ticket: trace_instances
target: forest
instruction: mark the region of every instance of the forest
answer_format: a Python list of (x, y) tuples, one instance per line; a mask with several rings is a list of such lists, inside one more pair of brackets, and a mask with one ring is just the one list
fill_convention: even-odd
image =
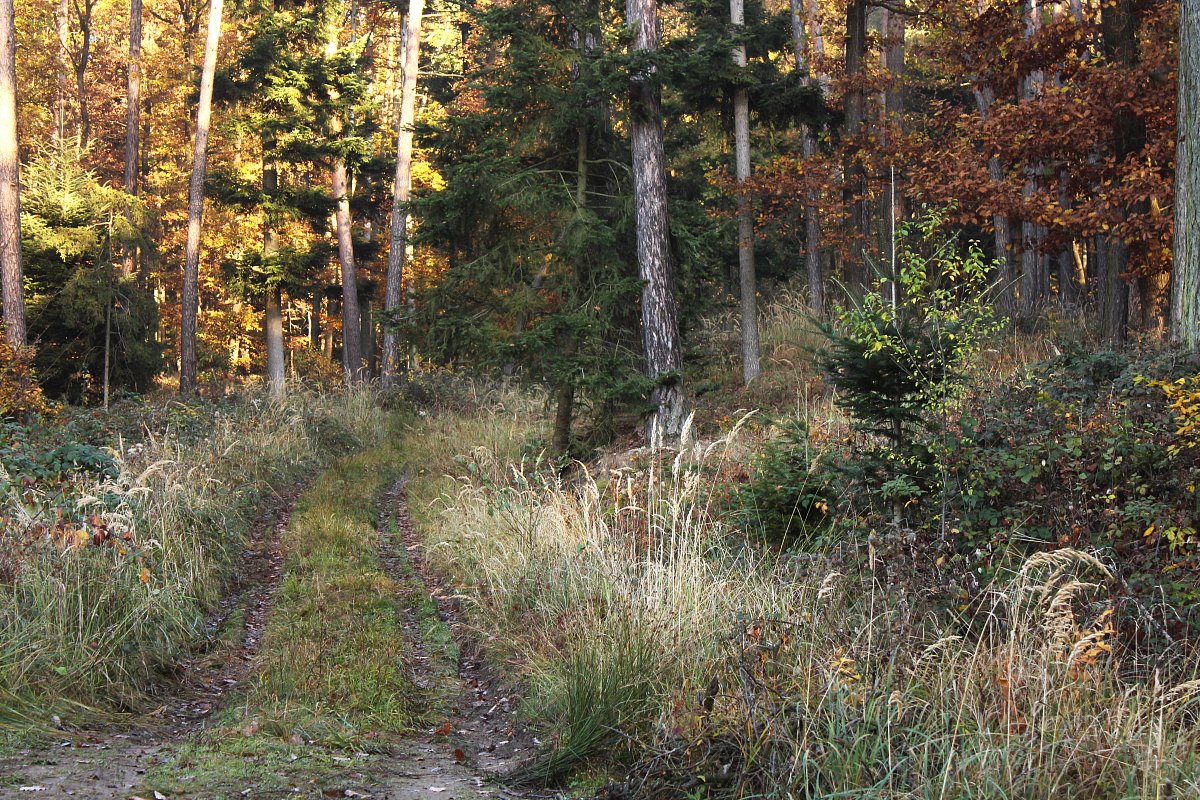
[(0, 797), (189, 798), (887, 798), (1200, 798), (1200, 0), (0, 0)]

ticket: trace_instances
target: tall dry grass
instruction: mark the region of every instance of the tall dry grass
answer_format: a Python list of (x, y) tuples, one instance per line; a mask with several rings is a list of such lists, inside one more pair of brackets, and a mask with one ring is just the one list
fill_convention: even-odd
[[(10, 580), (0, 583), (0, 716), (44, 721), (54, 711), (135, 709), (184, 652), (204, 637), (205, 612), (213, 607), (240, 556), (251, 516), (263, 499), (335, 455), (376, 443), (385, 431), (382, 414), (371, 394), (325, 395), (304, 392), (279, 403), (257, 398), (219, 411), (206, 435), (177, 437), (169, 431), (134, 444), (124, 443), (115, 453), (119, 476), (74, 487), (74, 505), (86, 513), (92, 506), (112, 536), (111, 544), (91, 545), (87, 530), (76, 539), (48, 533), (27, 538)], [(38, 501), (36, 485), (26, 497), (13, 490), (0, 501), (13, 531), (55, 531), (55, 504)]]
[(751, 547), (714, 517), (705, 475), (736, 446), (736, 433), (665, 460), (644, 456), (640, 467), (563, 483), (514, 464), (522, 413), (505, 411), (432, 421), (411, 439), (417, 461), (455, 471), (457, 483), (441, 482), (443, 500), (426, 515), (431, 558), (458, 581), (484, 645), (527, 687), (525, 709), (551, 738), (547, 751), (524, 771), (529, 778), (558, 779), (580, 764), (618, 752), (638, 762), (627, 789), (662, 797), (1081, 798), (1200, 797), (1200, 770), (1194, 726), (1200, 707), (1200, 681), (1130, 680), (1115, 651), (1107, 567), (1090, 554), (1073, 551), (1034, 556), (1010, 579), (991, 588), (968, 625), (928, 616), (918, 590), (888, 583), (881, 553), (863, 552), (860, 568), (817, 555), (781, 555)]

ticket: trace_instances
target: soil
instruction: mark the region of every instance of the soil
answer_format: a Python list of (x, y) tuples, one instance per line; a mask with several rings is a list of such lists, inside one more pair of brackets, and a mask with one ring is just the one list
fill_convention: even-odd
[[(226, 797), (364, 797), (395, 800), (464, 800), (468, 798), (516, 796), (494, 780), (538, 745), (516, 722), (516, 696), (494, 689), (496, 682), (475, 656), (460, 657), (457, 675), (427, 652), (416, 607), (423, 597), (399, 596), (397, 607), (412, 644), (414, 678), (418, 687), (442, 692), (449, 698), (447, 718), (437, 727), (369, 756), (361, 753), (333, 754), (332, 763), (347, 762), (343, 776), (326, 768), (307, 781), (302, 771), (289, 773), (290, 789), (259, 790), (252, 785), (240, 791), (207, 792), (201, 788), (172, 796), (148, 787), (146, 774), (170, 760), (183, 744), (205, 735), (217, 713), (236, 697), (252, 667), (283, 574), (284, 550), (281, 538), (302, 488), (302, 484), (266, 504), (251, 530), (241, 580), (209, 620), (207, 641), (162, 688), (156, 708), (98, 730), (63, 729), (39, 743), (0, 759), (0, 798), (83, 798), (131, 800)], [(405, 482), (401, 478), (384, 497), (379, 518), (380, 556), (389, 575), (413, 595), (423, 591), (433, 598), (461, 653), (468, 652), (467, 635), (458, 606), (422, 557), (419, 537), (407, 512)], [(243, 623), (239, 635), (230, 635), (227, 629), (240, 612)]]

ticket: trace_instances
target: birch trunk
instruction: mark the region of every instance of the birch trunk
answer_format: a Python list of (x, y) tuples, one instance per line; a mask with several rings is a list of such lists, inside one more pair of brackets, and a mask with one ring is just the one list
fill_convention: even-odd
[[(644, 283), (641, 304), (644, 350), (647, 373), (656, 383), (651, 398), (655, 408), (647, 423), (647, 437), (652, 446), (677, 443), (682, 433), (685, 403), (677, 309), (670, 250), (661, 99), (655, 67), (651, 64), (632, 75), (630, 85), (630, 128), (638, 263), (640, 276)], [(633, 35), (631, 49), (634, 54), (650, 55), (657, 51), (660, 36), (656, 0), (626, 0), (626, 16)]]
[(189, 188), (188, 225), (181, 304), (180, 358), (181, 362), (180, 393), (186, 395), (196, 394), (197, 386), (196, 336), (199, 298), (198, 278), (209, 128), (211, 121), (211, 103), (222, 17), (223, 0), (210, 0), (208, 24), (196, 120), (196, 132), (192, 171)]
[(26, 344), (25, 307), (20, 229), (19, 167), (16, 111), (15, 30), (14, 0), (0, 0), (0, 284), (6, 341), (15, 348)]
[[(403, 43), (403, 70), (398, 128), (397, 161), (394, 182), (389, 255), (385, 289), (384, 310), (389, 322), (393, 324), (402, 306), (409, 217), (407, 205), (410, 199), (414, 124), (415, 120), (416, 89), (419, 65), (419, 52), (424, 4), (423, 0), (410, 0), (408, 14), (404, 24)], [(398, 334), (388, 326), (384, 332), (381, 359), (381, 378), (384, 389), (394, 387), (399, 369), (400, 351)]]
[[(735, 140), (735, 174), (739, 186), (738, 209), (738, 251), (741, 318), (741, 350), (744, 382), (749, 383), (760, 374), (760, 343), (758, 326), (757, 291), (755, 268), (753, 208), (745, 186), (751, 175), (749, 110), (747, 89), (740, 86), (735, 90), (733, 101)], [(730, 0), (731, 20), (735, 33), (744, 29), (744, 0)], [(732, 55), (735, 64), (743, 73), (747, 65), (746, 48), (740, 44), (734, 47)]]

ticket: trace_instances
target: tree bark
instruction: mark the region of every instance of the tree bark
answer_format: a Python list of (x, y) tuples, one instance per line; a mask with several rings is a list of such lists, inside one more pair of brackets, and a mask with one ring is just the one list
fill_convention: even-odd
[[(821, 54), (823, 47), (819, 37), (819, 23), (816, 19), (817, 8), (814, 2), (804, 3), (804, 0), (790, 0), (791, 24), (797, 72), (802, 85), (818, 89), (819, 81), (813, 75), (809, 52), (814, 56)], [(821, 227), (818, 194), (810, 189), (805, 195), (804, 216), (805, 238), (805, 260), (808, 289), (808, 303), (810, 312), (818, 316), (823, 314), (825, 306), (825, 295), (821, 263)], [(804, 125), (801, 130), (802, 144), (802, 157), (807, 165), (817, 152), (817, 142), (815, 133), (810, 126)]]
[[(404, 24), (403, 71), (398, 129), (397, 159), (393, 191), (393, 204), (391, 219), (390, 247), (385, 289), (384, 310), (389, 323), (394, 323), (402, 305), (408, 236), (407, 230), (409, 217), (407, 205), (410, 197), (415, 106), (419, 63), (419, 53), (424, 0), (410, 0), (408, 13)], [(399, 335), (389, 327), (384, 332), (381, 359), (381, 381), (385, 389), (394, 387), (399, 368), (400, 354)]]
[[(1042, 308), (1048, 287), (1047, 257), (1044, 248), (1046, 228), (1030, 220), (1023, 220), (1021, 228), (1021, 259), (1020, 304), (1022, 312), (1028, 315), (1034, 315)], [(1024, 19), (1026, 41), (1032, 41), (1042, 27), (1041, 13), (1043, 0), (1023, 0), (1022, 12)], [(1044, 72), (1036, 69), (1022, 77), (1021, 98), (1023, 102), (1030, 102), (1040, 94), (1045, 84)], [(1041, 187), (1044, 176), (1044, 164), (1032, 163), (1025, 166), (1026, 181), (1022, 191), (1023, 198), (1031, 198)]]
[(25, 306), (20, 229), (19, 165), (16, 108), (15, 31), (14, 0), (0, 0), (0, 280), (5, 336), (8, 343), (14, 347), (23, 347), (26, 341)]
[[(855, 147), (847, 145), (844, 164), (843, 201), (847, 216), (846, 231), (850, 249), (843, 277), (847, 291), (853, 296), (859, 296), (870, 286), (869, 271), (864, 251), (870, 236), (870, 208), (866, 196), (866, 173)], [(861, 135), (866, 119), (866, 92), (859, 83), (863, 69), (867, 45), (867, 0), (849, 0), (846, 9), (845, 63), (846, 78), (849, 83), (844, 96), (844, 134), (848, 139)]]
[[(1125, 276), (1128, 269), (1129, 247), (1119, 236), (1109, 236), (1101, 266), (1104, 283), (1103, 318), (1106, 339), (1110, 341), (1123, 341), (1128, 338), (1128, 326), (1129, 286)], [(1129, 68), (1136, 67), (1140, 59), (1138, 48), (1137, 33), (1140, 21), (1140, 13), (1134, 0), (1117, 0), (1101, 4), (1101, 33), (1104, 55), (1111, 63)], [(1111, 135), (1115, 161), (1118, 166), (1141, 151), (1146, 143), (1146, 123), (1133, 109), (1121, 108), (1115, 114)], [(1146, 211), (1144, 204), (1121, 210), (1122, 216)]]
[[(277, 281), (271, 281), (267, 288), (264, 321), (264, 330), (267, 358), (266, 372), (268, 391), (272, 398), (283, 398), (286, 392), (285, 364), (286, 358), (283, 333), (281, 288)], [(270, 206), (279, 191), (279, 175), (275, 157), (276, 144), (273, 135), (263, 135), (262, 146), (263, 161), (262, 170), (262, 186), (266, 204), (263, 211), (263, 244), (262, 255), (263, 265), (269, 276), (279, 249), (278, 233), (274, 213)]]
[[(656, 69), (652, 62), (633, 71), (630, 77), (630, 129), (638, 264), (643, 286), (641, 307), (643, 327), (643, 342), (647, 373), (656, 384), (651, 397), (655, 409), (647, 421), (647, 436), (652, 446), (677, 442), (682, 434), (685, 400), (682, 376), (677, 305), (670, 252), (662, 110)], [(652, 58), (658, 48), (659, 30), (656, 0), (626, 0), (626, 16), (633, 35), (631, 48), (632, 54)]]
[(72, 60), (70, 56), (70, 0), (59, 0), (55, 13), (55, 19), (59, 49), (57, 61), (57, 78), (55, 115), (56, 119), (56, 132), (60, 141), (66, 138), (70, 67)]
[[(360, 342), (360, 316), (357, 281), (357, 268), (353, 249), (352, 230), (352, 219), (350, 211), (350, 186), (347, 168), (343, 156), (335, 155), (333, 160), (331, 186), (335, 207), (334, 219), (338, 258), (340, 266), (342, 291), (342, 347), (344, 375), (348, 386), (354, 386), (361, 382), (363, 375), (363, 366)], [(338, 33), (336, 25), (331, 25), (326, 50), (326, 57), (334, 56), (338, 49)], [(333, 139), (338, 139), (344, 128), (344, 122), (334, 114), (331, 118), (330, 128)]]
[[(739, 85), (734, 91), (733, 106), (735, 137), (735, 175), (739, 186), (738, 207), (738, 246), (741, 323), (741, 350), (744, 382), (749, 383), (760, 374), (760, 343), (758, 326), (757, 291), (755, 268), (753, 208), (745, 186), (751, 175), (750, 136), (750, 121), (747, 89)], [(730, 0), (731, 20), (735, 33), (744, 29), (744, 0)], [(733, 48), (732, 59), (743, 74), (747, 65), (747, 57), (744, 45), (739, 44)]]
[[(881, 65), (888, 74), (888, 82), (883, 94), (884, 117), (881, 136), (884, 144), (891, 144), (894, 134), (902, 133), (904, 121), (904, 78), (906, 66), (906, 16), (903, 12), (905, 0), (899, 0), (896, 11), (886, 8), (881, 8), (882, 22)], [(882, 233), (881, 246), (889, 265), (889, 281), (888, 292), (894, 304), (899, 291), (898, 268), (896, 261), (896, 225), (906, 217), (906, 205), (903, 193), (897, 189), (896, 168), (893, 163), (889, 177), (889, 184), (880, 204)]]
[(79, 24), (80, 48), (73, 65), (79, 105), (79, 135), (81, 148), (86, 149), (90, 141), (91, 126), (90, 107), (90, 98), (86, 85), (86, 73), (91, 60), (91, 54), (93, 43), (92, 26), (96, 0), (83, 0), (82, 6), (75, 5)]
[(1181, 0), (1178, 80), (1177, 155), (1175, 179), (1175, 238), (1174, 243), (1171, 327), (1173, 339), (1188, 351), (1200, 351), (1200, 0)]
[[(139, 189), (139, 161), (141, 93), (142, 0), (130, 0), (129, 55), (127, 78), (127, 98), (125, 144), (124, 183), (125, 192), (137, 197)], [(128, 245), (123, 254), (122, 275), (128, 280), (135, 274), (137, 265), (137, 245)], [(128, 221), (133, 224), (133, 212), (131, 208)]]
[(332, 192), (336, 202), (336, 233), (338, 257), (341, 269), (343, 338), (343, 366), (348, 385), (355, 385), (361, 381), (363, 368), (359, 338), (360, 318), (357, 285), (357, 271), (353, 249), (347, 171), (344, 161), (339, 158), (333, 163)]
[(211, 103), (222, 17), (223, 0), (210, 0), (208, 25), (197, 112), (194, 157), (189, 189), (188, 226), (181, 305), (180, 357), (181, 361), (180, 392), (184, 395), (196, 394), (197, 386), (197, 368), (196, 341), (199, 297), (198, 288), (200, 250), (207, 158), (207, 147), (211, 116)]

